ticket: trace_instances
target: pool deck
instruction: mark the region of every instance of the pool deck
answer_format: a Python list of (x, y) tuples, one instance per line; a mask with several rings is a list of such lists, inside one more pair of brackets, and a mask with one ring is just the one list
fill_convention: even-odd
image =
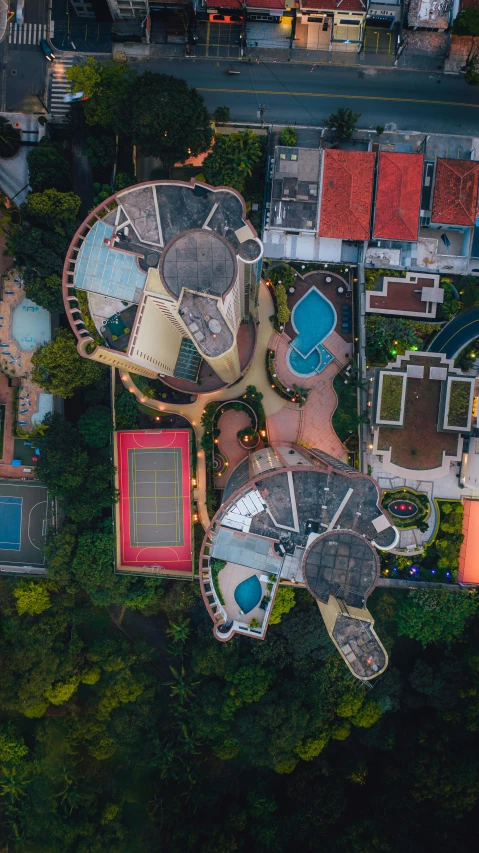
[[(251, 619), (256, 618), (262, 626), (266, 613), (257, 606), (243, 616), (240, 613), (240, 609), (235, 599), (234, 594), (237, 586), (242, 582), (253, 575), (257, 576), (259, 580), (263, 572), (259, 571), (233, 563), (227, 562), (224, 568), (219, 572), (218, 579), (220, 587), (225, 603), (225, 609), (227, 613), (228, 619), (249, 623)], [(268, 593), (267, 587), (267, 583), (261, 583), (263, 596)]]
[[(346, 280), (338, 274), (326, 271), (315, 271), (308, 273), (303, 277), (297, 272), (294, 286), (296, 291), (292, 294), (287, 293), (287, 300), (288, 308), (292, 311), (296, 304), (302, 299), (312, 286), (316, 287), (319, 292), (331, 302), (336, 311), (337, 319), (335, 330), (346, 342), (351, 344), (353, 339), (352, 334), (346, 334), (341, 331), (342, 305), (351, 305), (351, 298), (345, 295), (348, 286)], [(292, 341), (297, 335), (291, 320), (286, 324), (285, 331)], [(344, 294), (338, 294), (337, 289), (341, 285), (344, 289)], [(329, 349), (326, 339), (320, 342)], [(326, 277), (331, 277), (332, 281), (327, 284)]]
[(298, 411), (296, 406), (291, 409), (287, 408), (267, 419), (271, 442), (273, 435), (276, 440), (292, 440), (291, 434), (296, 427), (296, 440), (308, 446), (322, 449), (337, 458), (345, 458), (346, 450), (333, 429), (331, 419), (337, 405), (337, 398), (333, 386), (334, 378), (341, 368), (347, 363), (352, 352), (352, 343), (347, 342), (335, 330), (323, 341), (324, 345), (336, 358), (321, 372), (310, 377), (298, 377), (290, 371), (287, 365), (287, 356), (289, 345), (289, 336), (285, 333), (276, 336), (275, 347), (275, 370), (280, 380), (288, 388), (294, 384), (311, 390), (302, 409)]
[[(6, 402), (7, 416), (6, 420), (4, 446), (4, 456), (0, 463), (0, 477), (11, 479), (33, 479), (33, 474), (25, 474), (22, 467), (11, 466), (14, 452), (12, 430), (13, 415), (12, 411), (13, 389), (8, 384), (8, 376), (21, 379), (22, 384), (19, 389), (19, 397), (29, 395), (29, 401), (19, 400), (18, 415), (18, 422), (25, 421), (20, 427), (28, 433), (32, 428), (31, 418), (39, 411), (39, 395), (43, 390), (31, 381), (31, 359), (35, 350), (29, 351), (23, 351), (11, 336), (13, 310), (22, 300), (25, 296), (25, 292), (21, 284), (21, 276), (17, 270), (10, 268), (4, 278), (4, 296), (0, 304), (0, 314), (3, 318), (0, 322), (0, 343), (9, 345), (0, 349), (0, 377), (4, 376), (7, 381), (6, 385), (0, 386), (0, 402)], [(8, 349), (11, 357), (2, 354), (4, 349)], [(20, 414), (24, 408), (28, 411)], [(12, 357), (16, 362), (11, 364)]]

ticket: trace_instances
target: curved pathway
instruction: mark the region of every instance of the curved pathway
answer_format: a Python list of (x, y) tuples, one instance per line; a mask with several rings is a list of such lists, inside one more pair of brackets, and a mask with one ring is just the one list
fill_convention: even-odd
[(479, 307), (458, 314), (447, 323), (436, 336), (428, 347), (428, 351), (432, 352), (443, 353), (449, 358), (455, 358), (461, 350), (475, 339), (479, 337)]
[(198, 447), (197, 487), (194, 495), (198, 505), (201, 522), (206, 530), (210, 523), (206, 508), (206, 469), (205, 456), (200, 444), (204, 430), (201, 424), (201, 417), (206, 404), (213, 400), (230, 399), (232, 392), (236, 398), (245, 392), (246, 386), (253, 384), (263, 395), (263, 405), (267, 417), (274, 414), (283, 408), (285, 401), (272, 389), (267, 377), (265, 367), (267, 351), (272, 333), (272, 327), (269, 319), (274, 313), (274, 307), (271, 295), (267, 287), (261, 283), (259, 298), (259, 324), (256, 351), (250, 368), (245, 376), (234, 388), (228, 387), (212, 393), (199, 395), (193, 404), (165, 404), (160, 401), (148, 398), (139, 390), (127, 372), (120, 371), (121, 378), (125, 387), (132, 392), (141, 403), (157, 411), (180, 414), (189, 420), (195, 430)]

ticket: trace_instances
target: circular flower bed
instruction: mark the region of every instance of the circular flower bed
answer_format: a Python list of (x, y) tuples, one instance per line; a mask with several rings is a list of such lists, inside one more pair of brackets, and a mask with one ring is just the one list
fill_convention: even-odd
[(257, 431), (251, 427), (245, 427), (247, 428), (238, 431), (237, 436), (239, 442), (241, 447), (246, 450), (252, 450), (256, 448), (259, 443), (260, 439), (259, 435)]
[(428, 497), (424, 494), (407, 489), (398, 489), (384, 492), (382, 499), (382, 508), (388, 511), (393, 518), (395, 526), (399, 528), (418, 528), (426, 522), (430, 512), (430, 505)]

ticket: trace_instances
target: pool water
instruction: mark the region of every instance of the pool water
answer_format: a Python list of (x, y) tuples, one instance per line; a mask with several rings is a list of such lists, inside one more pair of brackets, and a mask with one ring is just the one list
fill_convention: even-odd
[(292, 325), (298, 334), (293, 343), (295, 349), (305, 358), (327, 337), (334, 328), (337, 321), (336, 312), (330, 301), (324, 297), (316, 287), (312, 287), (294, 307), (291, 318)]
[(336, 312), (330, 301), (323, 296), (317, 288), (313, 286), (294, 307), (292, 312), (291, 321), (297, 335), (291, 343), (287, 356), (287, 363), (290, 370), (296, 375), (303, 377), (308, 377), (320, 372), (335, 358), (321, 343), (331, 332), (335, 328), (337, 320)]
[(238, 605), (245, 615), (246, 614), (255, 608), (260, 603), (262, 596), (262, 589), (260, 581), (256, 575), (252, 575), (237, 586), (234, 593), (235, 600)]
[(12, 319), (12, 337), (23, 351), (31, 351), (35, 349), (38, 344), (51, 341), (51, 333), (50, 316), (49, 312), (37, 305), (28, 298), (24, 298), (13, 310)]
[(290, 370), (297, 375), (303, 377), (308, 377), (320, 372), (335, 358), (323, 345), (319, 344), (306, 358), (302, 357), (293, 346), (289, 347), (287, 354), (287, 365)]

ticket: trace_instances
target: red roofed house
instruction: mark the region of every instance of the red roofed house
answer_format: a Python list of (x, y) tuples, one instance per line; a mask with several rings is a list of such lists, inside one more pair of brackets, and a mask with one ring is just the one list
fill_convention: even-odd
[(461, 548), (459, 559), (458, 582), (468, 584), (479, 584), (479, 500), (463, 500), (464, 509), (463, 528), (464, 539)]
[(357, 51), (363, 40), (364, 26), (368, 0), (300, 0), (300, 9), (297, 13), (296, 20), (295, 47), (314, 49), (328, 49), (346, 51)]
[(438, 158), (436, 168), (432, 213), (431, 221), (442, 224), (471, 226), (475, 223), (477, 206), (479, 173), (479, 162), (473, 161)]
[(322, 192), (319, 228), (319, 236), (348, 240), (368, 240), (370, 236), (370, 228), (375, 162), (376, 156), (374, 152), (352, 151), (329, 149), (324, 152), (322, 183)]
[(379, 156), (379, 164), (376, 194), (373, 234), (375, 239), (385, 239), (399, 241), (417, 241), (418, 237), (420, 207), (422, 186), (423, 164), (424, 159), (422, 154), (388, 152), (381, 152)]

